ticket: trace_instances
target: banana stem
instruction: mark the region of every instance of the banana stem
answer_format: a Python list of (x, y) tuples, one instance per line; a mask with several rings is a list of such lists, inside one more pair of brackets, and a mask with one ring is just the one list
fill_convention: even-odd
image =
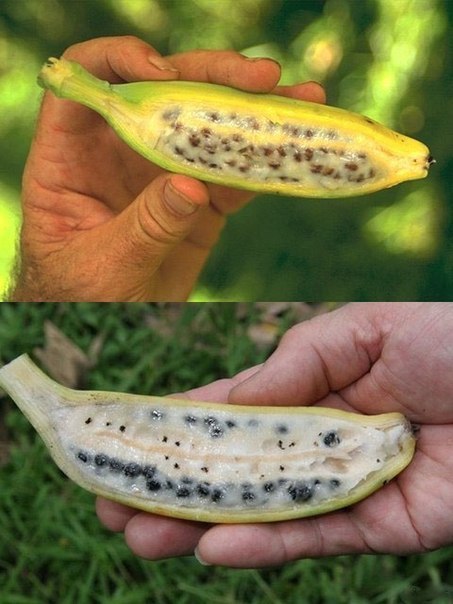
[(38, 84), (43, 88), (51, 90), (56, 96), (75, 101), (95, 110), (105, 116), (111, 98), (118, 95), (112, 88), (110, 83), (97, 78), (85, 70), (82, 66), (77, 63), (63, 59), (50, 58), (42, 68), (38, 76)]

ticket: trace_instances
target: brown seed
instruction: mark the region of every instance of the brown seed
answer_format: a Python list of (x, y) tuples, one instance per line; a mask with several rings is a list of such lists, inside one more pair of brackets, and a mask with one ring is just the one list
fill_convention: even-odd
[(296, 151), (293, 156), (293, 157), (297, 163), (302, 161), (302, 154), (298, 151)]
[(358, 165), (356, 163), (352, 162), (349, 162), (345, 164), (345, 168), (351, 171), (355, 171), (358, 169)]
[(209, 118), (211, 121), (218, 122), (220, 119), (219, 113), (213, 112), (209, 114)]
[(312, 164), (311, 171), (313, 173), (321, 173), (323, 166), (319, 164), (314, 164), (313, 166)]
[(279, 155), (282, 157), (286, 157), (287, 154), (286, 153), (283, 147), (284, 146), (280, 146), (277, 150)]
[(304, 155), (306, 160), (309, 161), (313, 158), (313, 149), (309, 148), (307, 148), (306, 150), (305, 148)]
[(314, 132), (310, 129), (306, 129), (304, 135), (308, 138), (312, 138), (314, 136)]
[(198, 135), (193, 134), (189, 137), (189, 141), (192, 146), (195, 147), (199, 146), (201, 140)]
[(273, 154), (274, 150), (272, 147), (263, 147), (264, 155), (268, 157)]
[(268, 163), (269, 167), (271, 167), (273, 169), (277, 169), (281, 167), (281, 163), (277, 161), (272, 161)]
[(201, 134), (205, 137), (207, 138), (211, 136), (212, 134), (212, 133), (211, 129), (207, 128), (202, 128), (201, 130)]
[(232, 167), (236, 166), (237, 163), (236, 160), (232, 159), (228, 160), (226, 160), (226, 164), (231, 166)]

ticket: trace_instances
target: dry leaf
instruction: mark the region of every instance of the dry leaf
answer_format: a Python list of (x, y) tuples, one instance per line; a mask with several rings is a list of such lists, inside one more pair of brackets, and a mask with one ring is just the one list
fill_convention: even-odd
[(83, 386), (87, 370), (91, 368), (95, 363), (102, 345), (102, 336), (100, 335), (95, 338), (92, 343), (88, 354), (84, 352), (57, 327), (50, 321), (46, 321), (44, 325), (44, 330), (45, 344), (43, 348), (37, 348), (33, 351), (50, 376), (63, 385), (74, 388)]

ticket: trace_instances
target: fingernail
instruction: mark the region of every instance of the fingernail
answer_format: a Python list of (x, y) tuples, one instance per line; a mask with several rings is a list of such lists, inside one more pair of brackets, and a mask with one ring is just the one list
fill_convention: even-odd
[(172, 185), (171, 181), (167, 181), (164, 188), (164, 198), (167, 205), (174, 213), (182, 215), (187, 216), (194, 213), (198, 208), (198, 206), (194, 204), (185, 196), (180, 192)]
[(204, 561), (199, 552), (198, 547), (196, 547), (194, 551), (194, 555), (197, 560), (201, 565), (206, 566), (211, 566), (211, 564)]
[(278, 66), (281, 67), (279, 62), (276, 60), (272, 58), (268, 57), (246, 57), (246, 60), (249, 62), (254, 63), (265, 60), (267, 61), (271, 61), (272, 62)]
[(178, 73), (180, 71), (171, 65), (172, 64), (161, 56), (152, 54), (148, 56), (148, 62), (157, 68), (162, 71), (167, 70), (165, 71), (170, 71)]

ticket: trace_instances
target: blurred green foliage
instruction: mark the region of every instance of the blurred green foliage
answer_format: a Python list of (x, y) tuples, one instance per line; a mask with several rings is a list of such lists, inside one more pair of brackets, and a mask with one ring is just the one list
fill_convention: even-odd
[(219, 244), (204, 271), (193, 299), (332, 300), (453, 299), (453, 191), (453, 75), (453, 2), (443, 0), (1, 0), (0, 13), (0, 292), (6, 285), (19, 218), (18, 204), (21, 176), (39, 107), (40, 92), (34, 81), (40, 64), (50, 55), (58, 55), (70, 44), (98, 36), (136, 34), (165, 54), (197, 48), (232, 48), (251, 56), (270, 56), (282, 62), (284, 84), (309, 79), (321, 81), (327, 89), (329, 103), (364, 113), (428, 144), (437, 161), (428, 178), (366, 197), (339, 201), (261, 197), (230, 219)]

